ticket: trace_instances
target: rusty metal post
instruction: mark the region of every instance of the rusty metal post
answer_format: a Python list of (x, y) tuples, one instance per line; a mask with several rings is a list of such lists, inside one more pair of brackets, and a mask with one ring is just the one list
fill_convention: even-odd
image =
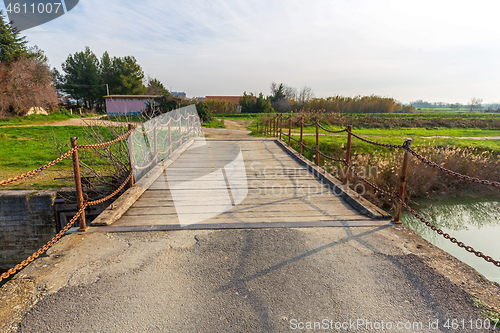
[(301, 116), (300, 125), (300, 152), (301, 156), (303, 152), (303, 122), (304, 118), (305, 117)]
[(289, 118), (289, 126), (288, 137), (289, 141), (288, 139), (289, 143), (288, 141), (289, 146), (291, 146), (291, 136), (292, 120), (292, 115), (290, 115)]
[(316, 124), (316, 165), (320, 166), (319, 165), (319, 122), (317, 119)]
[[(77, 200), (77, 204), (78, 210), (82, 209), (84, 203), (83, 200), (83, 193), (82, 188), (80, 171), (79, 164), (78, 149), (75, 149), (72, 155), (74, 172), (75, 184)], [(86, 226), (85, 215), (85, 211), (79, 216), (80, 227), (77, 231), (85, 231), (88, 227)], [(76, 148), (78, 145), (78, 137), (71, 137), (70, 139), (72, 148)]]
[(283, 116), (281, 113), (279, 120), (279, 138), (281, 141), (282, 137), (282, 133), (283, 121)]
[[(408, 165), (410, 153), (405, 149), (404, 155), (403, 164), (400, 176), (399, 189), (398, 198), (404, 202), (405, 190), (406, 181), (408, 168)], [(402, 205), (398, 203), (398, 207), (393, 222), (397, 224), (401, 224), (400, 218), (402, 209)], [(404, 142), (403, 146), (406, 148), (411, 148), (412, 140), (413, 139), (408, 139)]]
[(278, 124), (279, 114), (276, 114), (275, 125), (275, 135), (273, 136), (278, 137), (278, 131), (279, 129)]
[(349, 176), (349, 169), (350, 161), (351, 149), (352, 129), (352, 125), (348, 125), (347, 128), (348, 137), (347, 135), (346, 157), (346, 162), (345, 175), (344, 184), (346, 185), (348, 184)]
[[(134, 186), (133, 166), (133, 140), (132, 133), (131, 133), (128, 138), (129, 154), (129, 168), (132, 175), (129, 181), (129, 185), (130, 187)], [(132, 124), (128, 124), (128, 129), (129, 131), (135, 128), (134, 127)]]

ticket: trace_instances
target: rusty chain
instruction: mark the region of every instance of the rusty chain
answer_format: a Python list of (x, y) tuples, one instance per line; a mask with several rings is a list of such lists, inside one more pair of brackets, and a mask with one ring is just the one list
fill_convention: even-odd
[(391, 144), (381, 143), (374, 141), (366, 139), (353, 133), (346, 130), (349, 133), (353, 136), (357, 138), (362, 141), (375, 145), (379, 146), (392, 148), (399, 149), (404, 148), (404, 145), (399, 145)]
[(318, 126), (325, 131), (331, 133), (338, 133), (347, 132), (347, 129), (337, 130), (331, 130), (327, 129), (324, 127), (318, 122)]
[(322, 151), (318, 151), (319, 155), (322, 156), (327, 159), (338, 162), (342, 162), (345, 163), (345, 160), (344, 159), (340, 159), (334, 158), (321, 152)]
[(56, 234), (53, 238), (37, 251), (30, 256), (19, 264), (5, 272), (0, 275), (0, 281), (5, 279), (19, 271), (25, 267), (37, 258), (46, 251), (62, 237), (72, 226), (75, 222), (85, 211), (86, 207), (99, 204), (103, 202), (108, 200), (120, 192), (126, 185), (134, 173), (131, 171), (128, 176), (122, 184), (111, 194), (104, 198), (99, 199), (94, 201), (85, 201), (82, 207), (78, 211), (75, 215), (66, 225), (63, 229)]
[(0, 275), (0, 281), (5, 279), (19, 271), (25, 267), (37, 258), (43, 253), (47, 250), (65, 234), (71, 227), (84, 211), (86, 207), (85, 203), (80, 210), (76, 214), (61, 231), (56, 234), (53, 238), (37, 251), (30, 256), (19, 264), (5, 272)]
[(54, 165), (58, 163), (64, 159), (72, 154), (78, 148), (73, 148), (67, 152), (51, 162), (45, 165), (33, 170), (15, 177), (0, 181), (0, 186), (4, 186), (12, 183), (20, 181), (33, 176)]
[(131, 129), (121, 136), (111, 141), (99, 144), (89, 145), (80, 145), (74, 148), (70, 149), (70, 150), (51, 162), (45, 165), (33, 170), (15, 177), (9, 178), (5, 180), (0, 181), (0, 186), (4, 186), (10, 184), (29, 178), (60, 162), (67, 157), (73, 154), (74, 150), (82, 149), (95, 148), (107, 146), (122, 140), (128, 136), (132, 133), (134, 129)]
[(495, 266), (500, 267), (500, 261), (495, 260), (490, 256), (485, 255), (483, 252), (475, 250), (473, 247), (465, 245), (463, 242), (459, 241), (454, 237), (444, 231), (428, 221), (414, 210), (407, 204), (401, 199), (392, 193), (382, 189), (365, 178), (357, 173), (352, 165), (348, 165), (344, 162), (347, 166), (353, 173), (357, 177), (365, 183), (376, 190), (392, 198), (420, 221), (430, 228), (438, 234), (442, 236), (446, 239), (469, 252), (486, 261), (494, 264)]
[(111, 141), (106, 142), (98, 144), (80, 145), (79, 144), (78, 149), (100, 148), (103, 147), (108, 146), (115, 143), (120, 141), (124, 139), (130, 135), (135, 129), (133, 128), (127, 131), (127, 132)]
[(444, 168), (433, 162), (428, 160), (424, 157), (415, 151), (408, 147), (405, 148), (405, 149), (423, 163), (427, 165), (454, 177), (464, 180), (485, 185), (489, 186), (500, 187), (500, 182), (494, 181), (484, 180), (466, 175), (461, 174), (457, 172)]
[(131, 170), (128, 176), (124, 181), (114, 192), (107, 196), (103, 198), (97, 200), (91, 201), (86, 202), (86, 206), (91, 206), (99, 204), (108, 200), (113, 197), (121, 191), (129, 181), (131, 178), (133, 174), (133, 170), (132, 172)]

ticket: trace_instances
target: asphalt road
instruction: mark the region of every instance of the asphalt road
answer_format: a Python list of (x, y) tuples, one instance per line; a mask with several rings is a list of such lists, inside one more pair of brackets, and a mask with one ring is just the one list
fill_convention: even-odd
[[(363, 332), (483, 332), (487, 330), (446, 329), (446, 321), (456, 320), (468, 327), (471, 319), (475, 325), (484, 319), (468, 294), (424, 263), (419, 256), (401, 250), (405, 230), (389, 227), (351, 228), (254, 229), (94, 234), (67, 236), (60, 248), (39, 261), (38, 274), (44, 274), (42, 267), (60, 279), (57, 291), (42, 298), (26, 315), (19, 325), (19, 332), (281, 332), (306, 331)], [(316, 323), (317, 330), (305, 329)], [(72, 244), (71, 237), (79, 241)], [(423, 241), (424, 250), (428, 245)]]

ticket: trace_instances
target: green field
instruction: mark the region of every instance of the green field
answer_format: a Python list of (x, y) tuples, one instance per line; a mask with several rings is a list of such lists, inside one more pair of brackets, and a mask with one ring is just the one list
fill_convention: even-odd
[[(44, 165), (57, 158), (63, 153), (70, 149), (70, 137), (74, 136), (82, 138), (86, 137), (86, 128), (78, 126), (31, 126), (29, 127), (5, 127), (0, 129), (0, 180), (16, 176)], [(2, 189), (17, 189), (50, 188), (72, 185), (72, 163), (71, 158), (67, 158), (54, 166), (29, 180), (3, 187)], [(90, 163), (105, 164), (104, 160), (98, 158), (93, 150), (87, 150), (80, 153), (81, 161)], [(111, 137), (109, 131), (105, 128), (100, 128), (101, 132)], [(83, 144), (93, 143), (80, 139), (78, 143)], [(56, 148), (60, 146), (61, 152)]]

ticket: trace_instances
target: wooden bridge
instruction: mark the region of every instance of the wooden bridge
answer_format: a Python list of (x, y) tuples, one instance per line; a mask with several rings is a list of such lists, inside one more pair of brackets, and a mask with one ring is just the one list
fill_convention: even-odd
[[(146, 190), (115, 223), (109, 226), (98, 228), (101, 232), (124, 231), (192, 229), (256, 228), (337, 226), (378, 226), (388, 224), (389, 215), (367, 201), (316, 166), (294, 152), (282, 140), (245, 138), (236, 140), (207, 140), (208, 149), (212, 151), (219, 146), (230, 143), (239, 147), (243, 156), (246, 173), (248, 193), (242, 202), (222, 213), (201, 222), (182, 226), (177, 215), (174, 201), (167, 177), (167, 171), (183, 175), (199, 172), (202, 164), (195, 149), (188, 149), (171, 161), (166, 160), (166, 168), (162, 168), (161, 172), (152, 172), (154, 179), (150, 179)], [(218, 192), (220, 184), (214, 182), (208, 186), (200, 184), (203, 191), (194, 202), (188, 203), (194, 214), (202, 214), (214, 205), (213, 193)], [(220, 165), (216, 154), (211, 153), (212, 160), (205, 173), (216, 171), (214, 165)], [(115, 219), (95, 220), (93, 225), (107, 224)], [(181, 195), (189, 195), (190, 189), (182, 189)]]

